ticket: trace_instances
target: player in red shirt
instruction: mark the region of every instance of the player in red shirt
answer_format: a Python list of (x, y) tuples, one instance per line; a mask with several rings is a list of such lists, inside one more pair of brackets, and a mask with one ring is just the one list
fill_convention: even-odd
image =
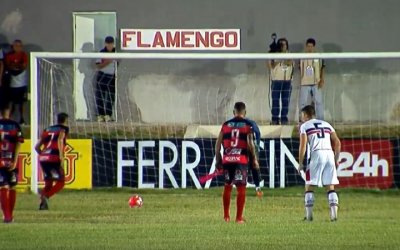
[(63, 189), (65, 183), (64, 166), (63, 168), (64, 160), (64, 150), (66, 143), (66, 139), (70, 129), (67, 127), (68, 119), (68, 115), (65, 113), (59, 113), (57, 116), (57, 124), (46, 128), (42, 133), (40, 140), (36, 145), (35, 149), (39, 155), (39, 159), (44, 175), (45, 185), (41, 193), (41, 202), (38, 210), (48, 210), (48, 199)]
[[(234, 117), (223, 124), (217, 140), (215, 148), (217, 168), (219, 169), (224, 168), (225, 182), (223, 196), (224, 218), (226, 222), (230, 222), (230, 211), (229, 211), (232, 186), (235, 183), (237, 190), (237, 205), (236, 222), (241, 224), (245, 222), (243, 216), (243, 212), (245, 204), (247, 179), (247, 172), (249, 160), (249, 154), (253, 160), (253, 166), (255, 169), (259, 169), (259, 165), (253, 140), (253, 130), (251, 122), (244, 118), (246, 113), (246, 108), (244, 102), (236, 102), (234, 108)], [(221, 146), (223, 146), (223, 155), (220, 154)]]
[(18, 168), (17, 163), (21, 144), (24, 140), (22, 134), (21, 129), (18, 123), (10, 119), (10, 107), (8, 103), (1, 103), (1, 113), (2, 117), (0, 120), (0, 196), (1, 208), (3, 212), (3, 219), (4, 223), (11, 223), (13, 220), (13, 212), (16, 201), (16, 192), (15, 187), (17, 184)]

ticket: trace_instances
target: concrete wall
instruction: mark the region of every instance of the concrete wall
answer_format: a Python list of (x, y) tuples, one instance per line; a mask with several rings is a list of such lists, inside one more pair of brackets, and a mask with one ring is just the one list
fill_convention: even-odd
[[(118, 28), (241, 28), (242, 52), (266, 52), (271, 32), (289, 38), (292, 52), (301, 51), (306, 38), (313, 37), (317, 39), (317, 46), (320, 51), (332, 52), (341, 51), (398, 51), (400, 47), (400, 35), (397, 31), (400, 21), (398, 13), (400, 2), (395, 0), (376, 1), (372, 0), (334, 1), (304, 0), (256, 1), (206, 0), (198, 1), (176, 0), (158, 0), (138, 1), (122, 0), (106, 1), (52, 0), (30, 1), (4, 1), (0, 9), (0, 43), (5, 44), (16, 38), (23, 39), (30, 51), (72, 51), (73, 43), (72, 11), (116, 11)], [(248, 103), (250, 117), (267, 122), (270, 118), (268, 99), (268, 75), (265, 69), (265, 62), (259, 61), (122, 61), (120, 69), (118, 94), (120, 98), (118, 105), (120, 112), (118, 117), (124, 120), (134, 121), (170, 123), (219, 123), (230, 115), (233, 103), (238, 100), (243, 100)], [(329, 60), (327, 64), (327, 71), (325, 93), (325, 112), (328, 119), (337, 121), (360, 122), (399, 122), (400, 97), (400, 77), (398, 73), (400, 60), (347, 60)], [(293, 86), (290, 113), (291, 119), (296, 121), (298, 82), (296, 76)], [(70, 84), (71, 77), (65, 77), (66, 84)], [(64, 98), (72, 98), (69, 93), (63, 93)]]

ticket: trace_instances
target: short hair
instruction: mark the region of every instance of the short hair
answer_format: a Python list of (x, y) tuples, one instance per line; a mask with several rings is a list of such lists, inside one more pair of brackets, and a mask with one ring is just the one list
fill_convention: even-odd
[(64, 113), (60, 113), (58, 114), (57, 115), (57, 123), (62, 124), (60, 123), (65, 123), (68, 117), (68, 114)]
[(304, 107), (301, 110), (301, 112), (305, 113), (307, 116), (311, 117), (315, 116), (316, 112), (314, 106), (310, 105), (308, 105)]
[(105, 43), (109, 44), (114, 43), (114, 37), (110, 36), (107, 36), (105, 39)]
[(11, 102), (10, 102), (6, 100), (2, 100), (1, 102), (0, 100), (0, 114), (3, 115), (7, 112), (5, 111), (10, 111), (11, 109)]
[(22, 40), (18, 39), (16, 39), (12, 42), (15, 43), (22, 43)]
[(244, 102), (236, 102), (234, 106), (234, 110), (239, 113), (241, 113), (246, 110), (246, 106)]
[(315, 39), (311, 38), (309, 38), (306, 40), (306, 44), (310, 44), (309, 43), (313, 44), (314, 47), (316, 45), (316, 43)]

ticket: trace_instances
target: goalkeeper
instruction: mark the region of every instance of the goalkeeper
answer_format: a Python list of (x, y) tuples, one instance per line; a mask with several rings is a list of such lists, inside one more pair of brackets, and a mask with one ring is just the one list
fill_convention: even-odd
[[(256, 192), (257, 197), (262, 198), (263, 194), (260, 187), (261, 177), (260, 167), (256, 169), (252, 167), (254, 159), (249, 154), (249, 167), (251, 170), (252, 175), (254, 184), (255, 184)], [(260, 137), (261, 137), (259, 128), (255, 121), (245, 118), (251, 123), (253, 130), (253, 136), (255, 147), (255, 152), (257, 156), (257, 159), (259, 159), (260, 145)]]

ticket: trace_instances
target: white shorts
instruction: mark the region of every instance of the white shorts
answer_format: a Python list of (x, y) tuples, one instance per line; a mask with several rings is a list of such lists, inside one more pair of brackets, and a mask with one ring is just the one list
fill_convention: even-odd
[(336, 185), (340, 183), (337, 177), (337, 173), (335, 163), (334, 154), (332, 150), (317, 150), (312, 152), (311, 153), (310, 162), (306, 170), (306, 184), (309, 185), (321, 186), (330, 185)]

